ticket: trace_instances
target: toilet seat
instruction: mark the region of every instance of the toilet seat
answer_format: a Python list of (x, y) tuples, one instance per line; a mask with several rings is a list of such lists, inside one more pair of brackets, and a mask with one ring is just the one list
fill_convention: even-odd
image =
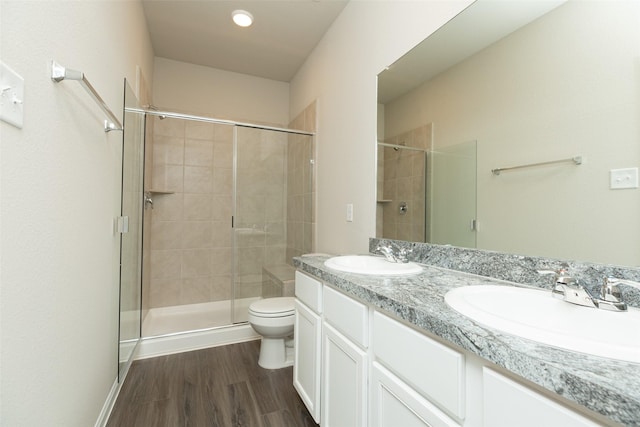
[(276, 298), (268, 298), (252, 303), (249, 308), (249, 314), (259, 317), (271, 318), (276, 317), (285, 317), (294, 315), (295, 312), (294, 307), (294, 297), (278, 297)]

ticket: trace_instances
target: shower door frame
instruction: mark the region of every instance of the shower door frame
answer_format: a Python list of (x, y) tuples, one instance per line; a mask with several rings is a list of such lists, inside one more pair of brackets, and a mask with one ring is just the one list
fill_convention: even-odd
[[(138, 111), (138, 100), (125, 77), (124, 82), (124, 95), (122, 141), (120, 218), (126, 218), (127, 228), (120, 230), (119, 279), (118, 360), (118, 368), (117, 377), (119, 382), (123, 381), (133, 360), (142, 337), (141, 325), (142, 321), (142, 266), (143, 252), (142, 243), (144, 209), (142, 199), (144, 184), (144, 163), (146, 115), (142, 114)], [(138, 167), (137, 181), (130, 181), (126, 179), (131, 171), (127, 170), (129, 158), (128, 154), (138, 154), (141, 164), (130, 163), (129, 166), (134, 165)], [(136, 259), (125, 258), (125, 245), (135, 243), (139, 251), (136, 255)], [(131, 317), (134, 313), (136, 317), (135, 336), (129, 336), (122, 332), (127, 325), (128, 333), (131, 333)], [(127, 299), (135, 289), (135, 311), (129, 311), (128, 316), (124, 316), (126, 307), (131, 305), (132, 300)], [(125, 291), (125, 270), (135, 272), (135, 278), (126, 283), (131, 287)], [(135, 117), (139, 120), (140, 127), (131, 128), (129, 120)], [(131, 153), (128, 143), (139, 143)], [(134, 205), (130, 206), (131, 201)]]
[[(214, 326), (205, 329), (213, 329), (224, 328), (235, 325), (246, 324), (247, 320), (236, 321), (235, 304), (235, 294), (237, 267), (237, 263), (235, 235), (235, 219), (237, 218), (236, 205), (237, 190), (236, 186), (237, 182), (237, 131), (239, 127), (256, 129), (260, 130), (282, 132), (288, 134), (306, 135), (315, 138), (316, 133), (302, 130), (255, 124), (251, 123), (200, 116), (159, 110), (152, 106), (146, 106), (137, 111), (150, 116), (156, 116), (162, 119), (169, 118), (195, 121), (216, 124), (233, 126), (233, 135), (232, 142), (233, 158), (232, 162), (233, 176), (231, 228), (232, 238), (232, 258), (231, 297), (230, 301), (231, 307), (230, 319), (228, 325)], [(194, 332), (192, 331), (184, 331), (167, 334), (171, 335)], [(311, 153), (311, 164), (313, 164), (313, 153)], [(144, 339), (153, 337), (141, 337)]]

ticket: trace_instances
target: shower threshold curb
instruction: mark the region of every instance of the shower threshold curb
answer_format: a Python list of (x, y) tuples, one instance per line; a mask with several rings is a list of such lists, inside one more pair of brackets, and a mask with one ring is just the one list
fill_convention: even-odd
[(138, 347), (134, 360), (137, 360), (190, 351), (231, 344), (254, 340), (262, 337), (254, 331), (250, 325), (247, 323), (243, 324), (185, 332), (176, 333), (153, 337), (143, 338)]

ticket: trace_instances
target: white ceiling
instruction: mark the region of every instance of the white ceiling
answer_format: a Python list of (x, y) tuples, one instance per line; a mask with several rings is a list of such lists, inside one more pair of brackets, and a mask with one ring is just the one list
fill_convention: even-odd
[[(252, 0), (142, 0), (153, 47), (156, 56), (184, 62), (286, 82), (290, 81), (308, 56), (345, 6), (348, 0)], [(254, 17), (254, 24), (247, 28), (238, 27), (232, 22), (231, 15), (236, 8), (249, 11)]]

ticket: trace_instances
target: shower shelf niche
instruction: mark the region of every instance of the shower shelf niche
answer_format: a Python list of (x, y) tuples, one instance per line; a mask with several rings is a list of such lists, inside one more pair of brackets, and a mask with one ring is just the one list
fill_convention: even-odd
[(146, 192), (152, 194), (173, 194), (176, 192), (174, 191), (170, 191), (154, 189), (149, 189), (144, 192)]
[(381, 199), (377, 200), (377, 203), (389, 203), (393, 201), (392, 199)]
[(145, 210), (149, 208), (153, 209), (153, 197), (157, 195), (165, 195), (174, 194), (175, 192), (174, 191), (170, 191), (151, 189), (149, 189), (144, 191), (144, 208)]

